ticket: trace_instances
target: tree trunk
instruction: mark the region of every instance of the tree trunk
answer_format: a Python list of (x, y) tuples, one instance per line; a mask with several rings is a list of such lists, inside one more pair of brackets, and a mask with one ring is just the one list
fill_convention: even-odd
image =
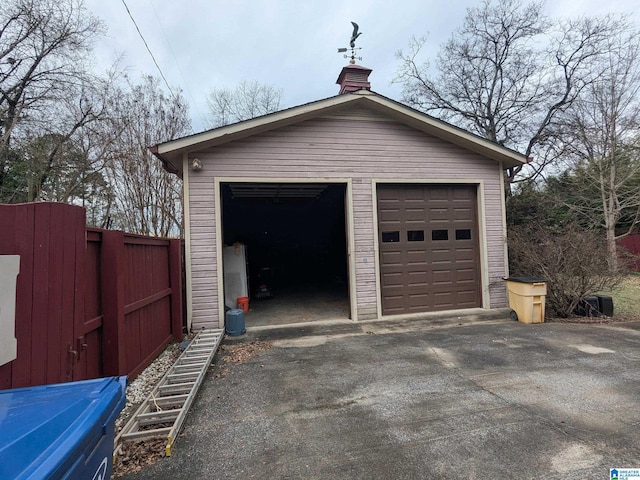
[(615, 233), (615, 222), (612, 226), (607, 225), (606, 234), (606, 238), (608, 258), (608, 265), (610, 273), (614, 274), (618, 272), (619, 267), (618, 262), (617, 247)]

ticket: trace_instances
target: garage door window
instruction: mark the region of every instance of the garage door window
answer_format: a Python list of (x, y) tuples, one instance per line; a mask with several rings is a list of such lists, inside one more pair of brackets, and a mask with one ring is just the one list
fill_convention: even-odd
[(471, 238), (471, 230), (469, 229), (457, 229), (456, 232), (456, 240), (470, 240)]
[(422, 230), (411, 230), (407, 232), (407, 240), (410, 242), (420, 241), (424, 241), (424, 231)]
[(448, 240), (448, 230), (432, 230), (432, 240), (435, 241), (444, 241)]
[(400, 232), (398, 231), (385, 231), (387, 232), (382, 232), (382, 242), (385, 243), (390, 243), (399, 242), (400, 240)]

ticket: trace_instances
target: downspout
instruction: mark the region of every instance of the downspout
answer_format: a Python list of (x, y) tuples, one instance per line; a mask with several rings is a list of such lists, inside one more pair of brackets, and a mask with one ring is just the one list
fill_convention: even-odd
[(187, 331), (191, 333), (192, 329), (193, 309), (192, 302), (193, 298), (192, 291), (192, 274), (191, 251), (191, 231), (190, 224), (189, 177), (188, 154), (184, 152), (182, 161), (183, 181), (183, 215), (185, 246), (185, 267), (186, 287), (187, 319)]
[(503, 162), (500, 162), (499, 166), (500, 184), (502, 185), (500, 198), (501, 202), (501, 208), (503, 244), (504, 266), (504, 278), (508, 278), (510, 274), (509, 273), (508, 246), (507, 237), (508, 233), (507, 228), (506, 205), (506, 188), (504, 188), (505, 176), (505, 171)]

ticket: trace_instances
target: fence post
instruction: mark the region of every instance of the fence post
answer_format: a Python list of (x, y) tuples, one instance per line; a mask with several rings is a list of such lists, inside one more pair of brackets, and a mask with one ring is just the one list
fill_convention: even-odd
[(181, 243), (180, 239), (171, 239), (169, 246), (169, 267), (171, 290), (171, 327), (173, 338), (178, 342), (183, 342), (183, 323), (182, 292), (182, 266)]
[(126, 375), (126, 354), (124, 342), (125, 338), (124, 291), (125, 258), (124, 253), (124, 233), (120, 231), (113, 231), (103, 230), (101, 250), (102, 254), (101, 265), (102, 273), (101, 277), (102, 287), (103, 331), (103, 372), (104, 376)]

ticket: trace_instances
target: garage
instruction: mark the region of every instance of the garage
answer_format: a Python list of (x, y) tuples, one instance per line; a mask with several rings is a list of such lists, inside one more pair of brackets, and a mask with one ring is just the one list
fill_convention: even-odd
[[(247, 292), (250, 299), (250, 310), (245, 315), (247, 326), (269, 325), (329, 319), (347, 319), (350, 315), (348, 280), (345, 204), (346, 184), (336, 183), (229, 182), (220, 184), (222, 203), (222, 224), (223, 242), (226, 247), (242, 245), (246, 253)], [(228, 308), (236, 308), (232, 303)]]
[(404, 314), (480, 307), (482, 303), (477, 204), (477, 185), (377, 185), (377, 206), (381, 299), (383, 315)]
[[(246, 273), (250, 306), (245, 317), (247, 328), (264, 328), (285, 323), (324, 322), (329, 329), (343, 321), (362, 322), (426, 315), (447, 311), (464, 313), (506, 307), (507, 297), (503, 278), (509, 275), (505, 237), (504, 170), (526, 165), (526, 156), (406, 106), (371, 90), (368, 77), (371, 70), (352, 63), (343, 68), (338, 79), (341, 94), (156, 145), (152, 150), (167, 169), (183, 179), (185, 206), (185, 263), (187, 328), (225, 328), (226, 308), (234, 307), (238, 296), (224, 290), (234, 281), (228, 267), (232, 262)], [(227, 261), (228, 252), (243, 251), (247, 261)]]

